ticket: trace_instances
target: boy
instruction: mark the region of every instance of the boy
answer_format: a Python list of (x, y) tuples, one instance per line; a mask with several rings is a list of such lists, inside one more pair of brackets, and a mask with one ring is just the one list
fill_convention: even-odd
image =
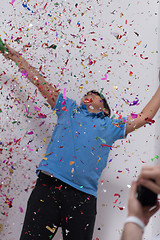
[(160, 106), (160, 86), (157, 90), (153, 97), (140, 114), (133, 118), (122, 118), (118, 120), (112, 120), (109, 118), (110, 114), (110, 109), (104, 97), (98, 92), (93, 90), (88, 92), (81, 100), (81, 104), (79, 107), (74, 100), (66, 98), (63, 94), (60, 94), (58, 90), (50, 84), (46, 82), (36, 69), (31, 66), (18, 52), (6, 45), (9, 51), (8, 53), (2, 53), (6, 58), (14, 61), (18, 66), (21, 72), (24, 72), (27, 77), (39, 90), (49, 103), (52, 109), (56, 110), (58, 120), (46, 152), (45, 158), (41, 161), (37, 170), (38, 179), (35, 187), (28, 201), (26, 214), (20, 240), (29, 240), (27, 239), (37, 240), (52, 239), (56, 233), (57, 229), (61, 226), (64, 240), (91, 240), (93, 233), (96, 214), (96, 201), (98, 180), (107, 163), (108, 154), (113, 143), (118, 139), (124, 138), (129, 133), (139, 128), (154, 117)]

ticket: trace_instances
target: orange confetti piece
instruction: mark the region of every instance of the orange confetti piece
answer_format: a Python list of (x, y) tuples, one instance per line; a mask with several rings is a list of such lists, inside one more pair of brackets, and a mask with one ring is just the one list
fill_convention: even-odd
[(75, 162), (76, 161), (70, 161), (70, 165), (73, 165)]

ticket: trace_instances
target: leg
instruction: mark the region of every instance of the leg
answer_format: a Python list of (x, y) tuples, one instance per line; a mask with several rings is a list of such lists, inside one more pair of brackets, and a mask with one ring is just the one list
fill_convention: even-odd
[(40, 175), (43, 177), (38, 178), (35, 188), (34, 188), (28, 201), (27, 209), (23, 227), (21, 235), (20, 240), (43, 240), (52, 239), (56, 232), (60, 223), (60, 213), (59, 208), (58, 193), (55, 189), (55, 184), (54, 186), (55, 179), (51, 178), (47, 176), (44, 176)]
[(92, 240), (96, 215), (96, 199), (95, 197), (82, 192), (73, 188), (69, 187), (68, 186), (64, 195), (64, 202), (62, 205), (62, 215), (63, 213), (62, 222), (62, 226), (63, 236), (64, 240)]

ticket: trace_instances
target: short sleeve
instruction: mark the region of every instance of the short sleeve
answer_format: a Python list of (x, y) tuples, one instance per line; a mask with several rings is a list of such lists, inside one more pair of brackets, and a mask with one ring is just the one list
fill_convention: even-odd
[(74, 108), (77, 104), (75, 103), (77, 102), (72, 99), (66, 97), (64, 100), (63, 96), (64, 95), (60, 93), (57, 98), (56, 104), (55, 104), (54, 108), (51, 109), (55, 111), (56, 111), (57, 116), (59, 116), (64, 112), (70, 110), (70, 108)]
[(112, 119), (112, 124), (114, 128), (113, 135), (114, 141), (117, 141), (115, 140), (126, 138), (127, 135), (126, 134), (127, 118), (123, 117), (125, 118), (117, 119)]

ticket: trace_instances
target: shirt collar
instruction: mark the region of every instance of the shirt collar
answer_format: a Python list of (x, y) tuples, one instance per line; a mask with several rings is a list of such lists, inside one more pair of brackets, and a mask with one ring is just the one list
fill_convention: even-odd
[(82, 109), (86, 110), (88, 113), (90, 115), (94, 117), (98, 116), (96, 117), (104, 118), (105, 117), (104, 112), (101, 111), (96, 113), (92, 112), (91, 114), (87, 109), (87, 108), (85, 104), (81, 104), (79, 108)]

